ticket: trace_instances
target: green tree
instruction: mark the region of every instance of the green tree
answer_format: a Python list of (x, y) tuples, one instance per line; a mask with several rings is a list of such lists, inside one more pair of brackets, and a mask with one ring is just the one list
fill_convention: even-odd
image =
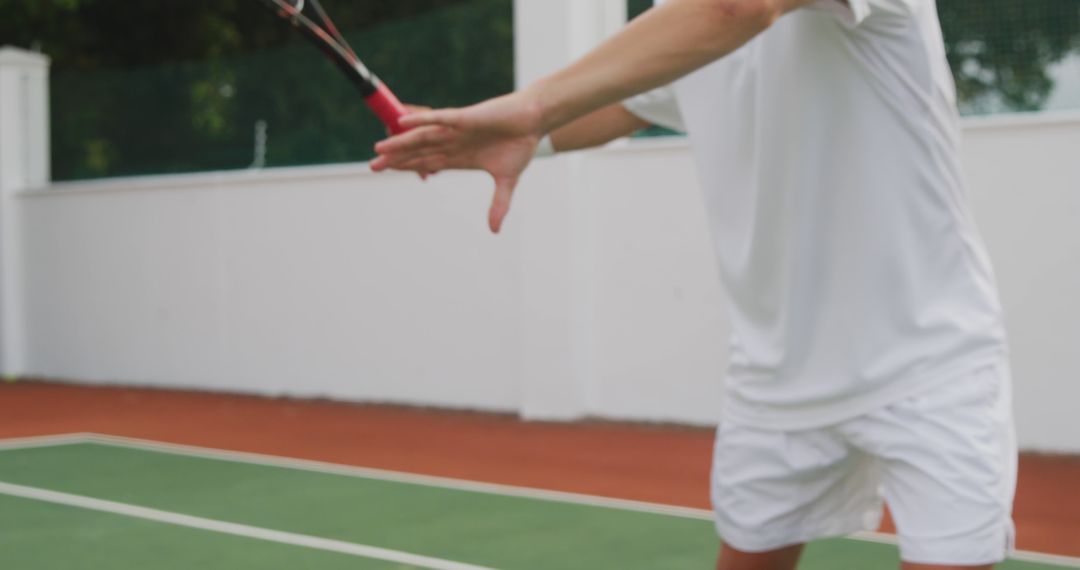
[(947, 55), (955, 77), (961, 101), (974, 111), (992, 111), (996, 107), (1018, 111), (1033, 111), (1041, 109), (1054, 89), (1054, 81), (1047, 70), (1071, 53), (1080, 53), (1080, 2), (1074, 0), (979, 0), (938, 0), (939, 13), (946, 41)]
[[(1047, 71), (1071, 53), (1080, 53), (1080, 2), (1074, 0), (936, 0), (945, 40), (948, 59), (956, 79), (961, 106), (969, 112), (989, 112), (1001, 110), (1033, 111), (1042, 109), (1054, 88), (1054, 81)], [(652, 0), (627, 0), (631, 18), (652, 7)]]
[[(243, 168), (252, 162), (255, 124), (264, 120), (269, 126), (268, 164), (283, 165), (361, 160), (370, 156), (372, 143), (383, 135), (381, 126), (366, 111), (354, 88), (323, 58), (255, 0), (157, 0), (148, 3), (125, 0), (0, 0), (0, 43), (42, 50), (53, 59), (52, 95), (54, 179)], [(513, 88), (512, 0), (395, 0), (391, 2), (329, 2), (327, 7), (365, 59), (405, 99), (435, 105), (461, 104), (503, 93)]]

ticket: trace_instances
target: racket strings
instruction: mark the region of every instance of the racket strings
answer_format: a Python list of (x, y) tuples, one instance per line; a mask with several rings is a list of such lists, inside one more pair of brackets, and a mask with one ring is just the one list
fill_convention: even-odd
[[(355, 81), (362, 85), (366, 93), (376, 91), (377, 79), (365, 66), (317, 0), (261, 0), (261, 2), (271, 8), (281, 17), (287, 20), (333, 60)], [(310, 15), (302, 11), (309, 5), (313, 7), (314, 14)]]
[[(324, 9), (318, 0), (311, 0), (311, 4), (326, 29), (337, 42), (352, 56), (354, 60), (358, 62), (359, 58), (356, 53)], [(302, 6), (305, 0), (299, 0)]]
[[(338, 44), (342, 51), (349, 55), (354, 62), (359, 62), (359, 58), (349, 43), (318, 0), (282, 0), (283, 3), (289, 6), (293, 11), (289, 14), (294, 17), (305, 16), (311, 21), (317, 24)], [(310, 5), (315, 14), (315, 19), (303, 14), (305, 8)]]

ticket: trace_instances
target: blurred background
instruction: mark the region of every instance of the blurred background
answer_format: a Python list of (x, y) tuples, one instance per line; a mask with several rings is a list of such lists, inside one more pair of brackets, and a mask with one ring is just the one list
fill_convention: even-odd
[[(396, 174), (374, 176), (362, 164), (384, 133), (344, 77), (291, 30), (252, 0), (168, 0), (134, 3), (121, 0), (1, 0), (5, 74), (3, 144), (2, 366), (7, 376), (336, 398), (509, 412), (528, 418), (567, 419), (590, 417), (712, 425), (718, 420), (727, 326), (686, 141), (679, 133), (653, 129), (608, 148), (539, 161), (524, 180), (507, 235), (490, 237), (483, 226), (489, 183), (474, 173), (449, 173), (427, 184)], [(983, 1), (940, 0), (939, 9), (965, 121), (965, 157), (974, 203), (999, 271), (1014, 344), (1021, 440), (1028, 450), (1080, 452), (1073, 402), (1080, 400), (1079, 234), (1080, 6), (1075, 0)], [(411, 0), (396, 2), (330, 2), (329, 10), (366, 62), (407, 102), (437, 106), (469, 104), (525, 85), (587, 51), (650, 6), (648, 1)]]
[[(329, 65), (311, 57), (310, 48), (268, 15), (251, 10), (251, 0), (130, 2), (119, 0), (3, 0), (2, 43), (44, 52), (52, 59), (52, 173), (55, 180), (245, 168), (253, 164), (255, 126), (265, 122), (268, 136), (265, 166), (335, 163), (363, 160), (371, 156), (371, 145), (383, 132), (362, 106), (355, 104), (355, 90)], [(514, 33), (512, 0), (414, 0), (398, 2), (340, 2), (333, 6), (334, 16), (363, 57), (404, 99), (434, 106), (469, 104), (511, 90), (514, 85)], [(962, 111), (969, 115), (1080, 109), (1080, 57), (1075, 50), (1080, 27), (1075, 0), (1038, 0), (1034, 2), (941, 0), (939, 6), (951, 64), (958, 80)], [(651, 0), (630, 0), (627, 11), (631, 18), (651, 6)]]
[[(0, 0), (0, 296), (0, 438), (90, 432), (659, 503), (698, 510), (651, 510), (694, 519), (695, 529), (640, 527), (640, 537), (576, 512), (543, 523), (569, 536), (536, 551), (564, 552), (600, 528), (615, 529), (600, 551), (625, 557), (618, 565), (588, 558), (533, 568), (697, 568), (714, 555), (706, 486), (712, 427), (720, 420), (728, 327), (689, 147), (682, 134), (652, 128), (608, 147), (536, 161), (523, 180), (502, 236), (485, 229), (491, 182), (477, 173), (447, 172), (425, 183), (405, 174), (371, 174), (365, 163), (384, 131), (340, 72), (254, 0)], [(1024, 455), (1017, 511), (1021, 548), (1080, 557), (1080, 350), (1080, 3), (1075, 0), (937, 0), (950, 63), (957, 81), (971, 199), (998, 273), (1011, 337), (1017, 422)], [(324, 0), (327, 8), (366, 63), (406, 102), (435, 106), (464, 105), (522, 87), (580, 56), (652, 5), (648, 0)], [(21, 457), (0, 441), (0, 485), (22, 473), (28, 486), (84, 471), (116, 483), (121, 499), (135, 486), (125, 477), (163, 475), (141, 488), (157, 490), (216, 480), (143, 457), (82, 454), (83, 439), (54, 457), (34, 448)], [(16, 540), (76, 536), (38, 516), (0, 504), (0, 552), (22, 552), (28, 565), (40, 550)], [(209, 514), (262, 475), (238, 475), (234, 486), (201, 486), (177, 504), (206, 501)], [(454, 529), (481, 533), (464, 539), (437, 528), (432, 534), (455, 547), (503, 543), (507, 553), (530, 550), (489, 539), (475, 520)], [(320, 485), (307, 480), (263, 495), (301, 498)], [(1052, 565), (1009, 568), (1080, 567), (1080, 560), (1060, 558)], [(130, 567), (159, 567), (160, 556), (148, 554)], [(540, 532), (506, 525), (503, 539)], [(807, 568), (836, 569), (834, 553)], [(534, 522), (508, 506), (505, 521)], [(91, 475), (51, 487), (93, 485)], [(130, 444), (97, 438), (94, 446)], [(335, 495), (326, 504), (351, 504)]]

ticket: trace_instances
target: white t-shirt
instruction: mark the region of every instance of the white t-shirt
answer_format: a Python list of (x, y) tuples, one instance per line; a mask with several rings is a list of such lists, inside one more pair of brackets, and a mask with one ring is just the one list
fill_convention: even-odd
[(688, 132), (694, 150), (721, 275), (731, 299), (733, 326), (725, 417), (744, 424), (788, 430), (813, 428), (849, 419), (1001, 359), (1007, 348), (992, 270), (967, 204), (964, 178), (958, 159), (959, 132), (954, 89), (933, 0), (823, 0), (787, 15), (738, 51), (662, 89), (625, 102), (627, 109), (648, 120)]

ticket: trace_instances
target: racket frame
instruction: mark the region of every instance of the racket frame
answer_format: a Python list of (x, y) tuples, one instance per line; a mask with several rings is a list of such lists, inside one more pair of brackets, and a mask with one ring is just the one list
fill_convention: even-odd
[(404, 106), (389, 88), (372, 73), (355, 54), (322, 9), (313, 2), (320, 17), (331, 31), (325, 29), (302, 12), (303, 1), (298, 9), (283, 0), (259, 0), (268, 8), (288, 23), (330, 59), (358, 89), (368, 106), (394, 135), (405, 131), (400, 124), (400, 120), (407, 112)]

